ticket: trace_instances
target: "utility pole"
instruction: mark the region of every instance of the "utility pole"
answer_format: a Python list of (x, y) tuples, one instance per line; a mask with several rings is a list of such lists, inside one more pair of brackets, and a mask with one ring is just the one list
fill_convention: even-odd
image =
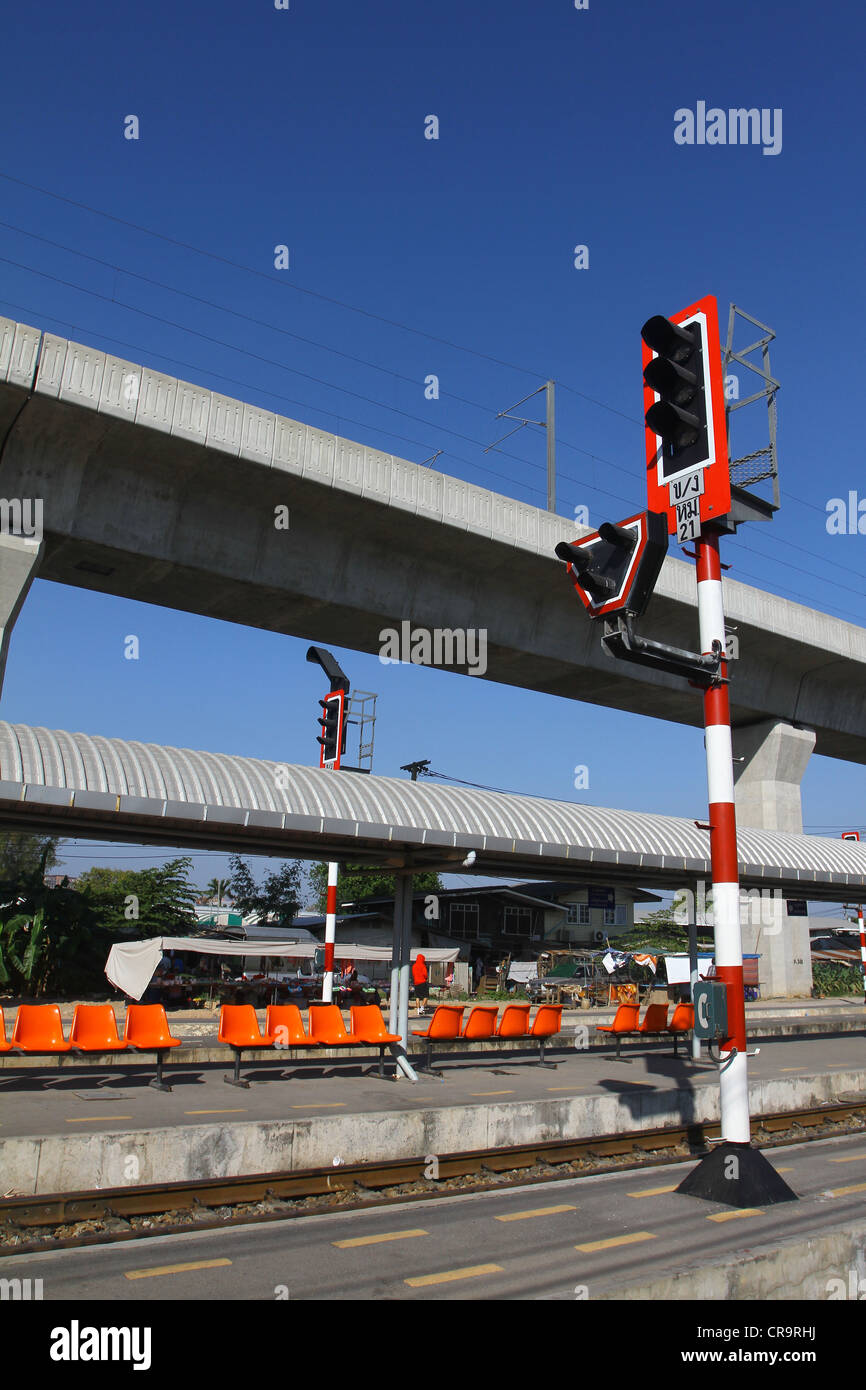
[(412, 782), (417, 781), (419, 773), (426, 772), (430, 765), (430, 760), (421, 760), (406, 765), (402, 765), (400, 770), (410, 772)]
[[(516, 427), (489, 446), (483, 452), (489, 452), (524, 427), (531, 425), (546, 429), (547, 433), (547, 511), (555, 513), (556, 509), (555, 433), (555, 384), (553, 380), (548, 380), (545, 385), (538, 388), (506, 410), (498, 413), (495, 419), (507, 419), (519, 421)], [(537, 395), (543, 390), (546, 394), (546, 421), (536, 421), (510, 414), (526, 401)]]

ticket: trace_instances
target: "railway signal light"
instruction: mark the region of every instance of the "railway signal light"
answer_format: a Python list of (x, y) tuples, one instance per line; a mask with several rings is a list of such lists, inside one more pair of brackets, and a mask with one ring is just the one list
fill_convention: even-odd
[(645, 412), (646, 427), (660, 440), (663, 453), (662, 479), (666, 480), (707, 459), (708, 414), (705, 387), (704, 343), (701, 323), (698, 319), (683, 328), (658, 314), (647, 321), (640, 332), (644, 342), (655, 355), (644, 369), (644, 382), (658, 398)]
[(566, 563), (578, 595), (593, 619), (622, 611), (637, 617), (645, 611), (667, 551), (668, 529), (666, 516), (660, 513), (642, 512), (619, 523), (604, 523), (597, 531), (572, 543), (562, 542), (556, 546), (556, 555)]
[(644, 404), (649, 510), (667, 512), (669, 531), (682, 543), (697, 537), (708, 522), (722, 522), (732, 508), (726, 434), (724, 388), (718, 326), (718, 307), (714, 296), (707, 296), (669, 318), (657, 314), (646, 321), (641, 330), (643, 342)]
[(345, 692), (341, 690), (330, 691), (324, 699), (319, 701), (324, 713), (318, 721), (322, 728), (322, 733), (317, 740), (321, 746), (320, 761), (320, 768), (339, 768), (341, 756), (345, 751), (347, 729), (345, 717)]

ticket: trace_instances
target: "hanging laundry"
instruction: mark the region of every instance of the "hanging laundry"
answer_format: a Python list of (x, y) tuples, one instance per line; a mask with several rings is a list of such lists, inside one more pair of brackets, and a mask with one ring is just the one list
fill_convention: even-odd
[(649, 968), (654, 975), (656, 973), (657, 957), (648, 954), (636, 953), (633, 957), (635, 964)]
[(612, 973), (626, 965), (628, 960), (628, 956), (624, 952), (616, 950), (609, 950), (606, 955), (602, 958), (602, 963), (608, 974)]

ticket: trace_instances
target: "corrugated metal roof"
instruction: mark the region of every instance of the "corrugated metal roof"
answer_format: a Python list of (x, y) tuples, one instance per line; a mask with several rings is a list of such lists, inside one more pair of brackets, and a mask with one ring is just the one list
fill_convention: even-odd
[[(93, 833), (175, 845), (231, 843), (248, 851), (254, 844), (276, 853), (377, 860), (406, 856), (419, 865), (460, 861), (471, 848), (477, 852), (474, 872), (494, 875), (535, 872), (548, 878), (564, 871), (597, 881), (649, 880), (670, 886), (709, 876), (709, 837), (693, 820), (353, 773), (338, 773), (253, 758), (180, 749), (0, 722), (0, 818), (5, 822), (50, 824), (67, 834)], [(805, 895), (836, 900), (866, 896), (866, 844), (740, 828), (738, 840), (742, 881), (780, 887), (789, 896)]]

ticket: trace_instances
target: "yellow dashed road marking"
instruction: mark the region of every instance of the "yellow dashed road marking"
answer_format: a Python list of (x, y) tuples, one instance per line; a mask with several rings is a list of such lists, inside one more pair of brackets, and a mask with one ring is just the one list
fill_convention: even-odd
[(226, 1109), (209, 1109), (189, 1110), (182, 1112), (187, 1115), (203, 1115), (220, 1114), (243, 1113), (247, 1113), (247, 1108), (243, 1107), (242, 1108)]
[(430, 1235), (426, 1230), (418, 1229), (412, 1229), (399, 1232), (375, 1235), (335, 1241), (331, 1243), (338, 1248), (349, 1248)]
[(233, 1262), (225, 1257), (205, 1261), (184, 1263), (180, 1264), (125, 1272), (125, 1277), (129, 1280), (150, 1277), (154, 1277), (217, 1267), (230, 1266)]
[(550, 1207), (529, 1210), (497, 1216), (496, 1221), (507, 1222), (533, 1218), (577, 1210), (574, 1205), (559, 1205)]
[(106, 1121), (112, 1122), (118, 1120), (129, 1120), (134, 1118), (130, 1115), (103, 1114), (99, 1116), (66, 1118), (66, 1123), (72, 1123)]
[(643, 1232), (638, 1232), (625, 1235), (577, 1245), (574, 1248), (584, 1253), (589, 1253), (656, 1238), (655, 1233)]
[(860, 1183), (829, 1191), (827, 1195), (835, 1197), (866, 1191), (866, 1183)]
[(865, 1159), (866, 1159), (866, 1154), (856, 1154), (848, 1156), (831, 1158), (828, 1161), (835, 1163), (843, 1163)]
[(334, 1108), (345, 1107), (346, 1103), (340, 1102), (332, 1102), (328, 1103), (317, 1103), (295, 1104), (290, 1107), (294, 1109), (321, 1108)]
[(470, 1095), (474, 1097), (487, 1096), (493, 1096), (509, 1094), (514, 1094), (514, 1090), (492, 1090), (478, 1093), (470, 1093)]
[(709, 1215), (706, 1219), (719, 1223), (734, 1219), (760, 1214), (764, 1214), (762, 1209), (739, 1209), (733, 1211)]
[(421, 1287), (459, 1280), (483, 1276), (490, 1273), (502, 1272), (502, 1267), (495, 1264), (486, 1264), (448, 1271), (437, 1274), (415, 1277), (404, 1280), (407, 1285), (414, 1287)]
[(627, 1193), (628, 1196), (634, 1198), (643, 1198), (673, 1192), (677, 1190), (677, 1185), (672, 1185), (668, 1186), (663, 1186), (635, 1191)]

